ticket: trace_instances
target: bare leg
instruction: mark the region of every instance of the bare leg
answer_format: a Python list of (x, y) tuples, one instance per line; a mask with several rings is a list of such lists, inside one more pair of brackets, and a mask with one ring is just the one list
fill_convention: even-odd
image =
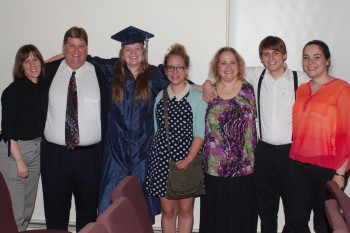
[(178, 205), (176, 200), (169, 200), (164, 197), (160, 197), (161, 208), (162, 212), (161, 223), (162, 229), (162, 233), (176, 233), (176, 225), (177, 213)]
[(181, 233), (191, 233), (192, 231), (194, 219), (193, 215), (194, 203), (194, 199), (193, 197), (191, 198), (177, 200), (178, 208), (178, 216), (179, 220), (178, 227), (178, 232)]

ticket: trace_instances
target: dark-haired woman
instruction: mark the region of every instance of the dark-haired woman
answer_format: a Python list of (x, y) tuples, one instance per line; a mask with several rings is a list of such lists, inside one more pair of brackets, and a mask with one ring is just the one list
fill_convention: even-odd
[(44, 63), (43, 57), (37, 48), (33, 45), (24, 45), (18, 51), (16, 55), (13, 71), (13, 76), (14, 80), (3, 92), (1, 100), (2, 106), (2, 118), (1, 127), (2, 139), (0, 143), (0, 169), (6, 181), (11, 196), (13, 209), (18, 231), (25, 231), (33, 214), (35, 203), (40, 172), (40, 145), (43, 126), (42, 112), (38, 82), (44, 73), (43, 67)]
[(302, 62), (304, 71), (311, 79), (308, 83), (302, 84), (298, 89), (296, 93), (296, 101), (293, 108), (293, 142), (290, 154), (292, 161), (290, 167), (291, 180), (290, 189), (291, 200), (290, 205), (290, 221), (286, 224), (290, 227), (288, 232), (297, 232), (299, 233), (310, 232), (308, 224), (312, 210), (314, 214), (314, 228), (316, 233), (331, 232), (327, 220), (325, 212), (325, 201), (328, 197), (326, 186), (326, 181), (333, 180), (338, 184), (340, 188), (345, 188), (347, 181), (347, 171), (349, 171), (350, 143), (350, 123), (349, 119), (350, 111), (350, 87), (348, 83), (332, 76), (328, 73), (331, 62), (331, 55), (328, 47), (324, 42), (317, 40), (308, 42), (303, 48)]

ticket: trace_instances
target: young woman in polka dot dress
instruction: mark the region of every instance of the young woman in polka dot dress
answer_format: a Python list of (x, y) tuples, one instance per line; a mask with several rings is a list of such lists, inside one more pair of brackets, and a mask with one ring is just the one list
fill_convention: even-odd
[(167, 91), (169, 95), (168, 104), (168, 118), (169, 138), (170, 152), (169, 154), (166, 132), (164, 123), (163, 90), (159, 93), (156, 99), (154, 110), (156, 132), (152, 146), (149, 169), (146, 180), (146, 189), (150, 195), (160, 197), (162, 213), (162, 233), (176, 232), (176, 222), (178, 218), (178, 233), (188, 233), (192, 232), (193, 222), (193, 217), (194, 197), (177, 200), (169, 200), (165, 198), (169, 165), (169, 159), (175, 162), (178, 168), (182, 169), (186, 169), (189, 163), (194, 159), (202, 145), (204, 136), (206, 103), (202, 99), (202, 93), (194, 88), (186, 81), (190, 60), (184, 47), (178, 44), (174, 44), (166, 56), (164, 60), (165, 71), (170, 82)]

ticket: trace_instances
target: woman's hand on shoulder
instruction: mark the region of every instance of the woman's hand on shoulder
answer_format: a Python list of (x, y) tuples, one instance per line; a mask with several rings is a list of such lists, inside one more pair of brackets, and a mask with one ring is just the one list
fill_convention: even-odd
[(58, 60), (65, 57), (64, 56), (61, 52), (61, 54), (58, 54), (54, 56), (49, 58), (50, 59), (45, 60), (45, 64), (46, 63), (52, 62)]
[(217, 92), (215, 88), (213, 86), (210, 80), (207, 80), (203, 85), (203, 100), (207, 102), (210, 102), (217, 97)]

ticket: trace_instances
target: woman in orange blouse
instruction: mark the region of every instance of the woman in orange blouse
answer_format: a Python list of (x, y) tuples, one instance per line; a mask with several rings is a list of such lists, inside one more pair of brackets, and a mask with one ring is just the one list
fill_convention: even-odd
[(347, 181), (349, 167), (350, 147), (350, 123), (349, 119), (350, 111), (350, 87), (348, 83), (340, 79), (330, 76), (328, 72), (331, 61), (329, 47), (323, 42), (318, 40), (314, 40), (309, 42), (304, 46), (302, 62), (304, 71), (311, 79), (308, 83), (303, 84), (297, 89), (296, 101), (293, 108), (293, 142), (290, 154), (292, 160), (290, 170), (291, 177), (290, 194), (291, 206), (288, 226), (290, 232), (297, 232), (299, 233), (310, 232), (308, 225), (310, 218), (311, 210), (314, 210), (314, 227), (316, 232), (331, 232), (327, 220), (324, 209), (324, 202), (328, 197), (326, 186), (326, 182), (330, 180), (336, 181), (341, 188), (345, 188)]

